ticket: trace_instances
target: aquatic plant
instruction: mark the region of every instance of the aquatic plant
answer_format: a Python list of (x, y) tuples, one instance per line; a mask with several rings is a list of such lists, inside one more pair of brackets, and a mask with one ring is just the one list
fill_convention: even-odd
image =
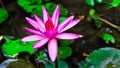
[[(62, 60), (58, 60), (58, 68), (69, 68), (67, 63), (66, 62)], [(50, 61), (45, 64), (45, 68), (55, 68), (55, 64), (52, 62)]]
[(36, 41), (30, 42), (22, 42), (21, 39), (11, 40), (12, 39), (7, 39), (6, 41), (2, 46), (2, 50), (3, 52), (6, 56), (14, 58), (15, 57), (21, 52), (28, 52), (30, 54), (35, 54), (33, 53), (37, 50), (34, 50), (31, 48), (32, 46), (35, 42)]
[(111, 8), (116, 7), (120, 5), (120, 0), (113, 0), (110, 4), (109, 8)]
[(91, 53), (90, 54), (88, 57), (86, 57), (85, 61), (80, 64), (80, 68), (120, 68), (120, 50), (115, 48), (105, 47), (107, 48), (101, 48), (97, 50), (96, 50)]
[(115, 39), (111, 34), (107, 33), (102, 33), (104, 34), (101, 34), (98, 36), (104, 40), (106, 44), (113, 43), (115, 43)]
[(69, 33), (65, 33), (63, 32), (69, 29), (74, 26), (80, 22), (80, 19), (74, 20), (73, 21), (74, 16), (71, 16), (69, 17), (65, 20), (59, 25), (58, 26), (59, 12), (60, 14), (59, 10), (59, 6), (57, 5), (55, 10), (54, 11), (52, 18), (50, 16), (47, 11), (44, 7), (44, 6), (42, 7), (43, 15), (43, 20), (42, 20), (36, 15), (34, 15), (35, 19), (35, 20), (32, 19), (28, 17), (26, 17), (26, 19), (30, 25), (34, 27), (36, 29), (34, 30), (26, 27), (25, 29), (29, 32), (33, 34), (33, 35), (28, 36), (22, 39), (22, 41), (26, 42), (30, 41), (34, 41), (36, 40), (38, 41), (35, 45), (34, 44), (32, 48), (35, 49), (39, 48), (46, 44), (48, 41), (48, 50), (50, 58), (52, 61), (56, 61), (55, 60), (57, 56), (58, 47), (57, 40), (56, 38), (60, 39), (64, 39), (69, 40), (80, 38), (83, 36), (79, 34)]
[[(52, 15), (54, 10), (56, 6), (56, 4), (50, 1), (46, 0), (18, 0), (17, 2), (19, 6), (23, 8), (27, 13), (31, 13), (32, 17), (35, 13), (36, 14), (41, 17), (42, 17), (42, 9), (41, 9), (43, 5), (46, 9), (48, 9), (49, 14)], [(68, 15), (68, 11), (64, 8), (63, 8), (61, 4), (59, 4), (60, 8), (61, 8), (60, 13), (61, 16), (65, 16)], [(65, 13), (62, 13), (63, 12)]]
[(119, 6), (120, 4), (120, 0), (112, 0), (112, 2), (107, 1), (103, 0), (85, 0), (85, 3), (90, 6), (93, 7), (94, 7), (96, 3), (100, 3), (107, 4), (109, 9), (115, 7)]
[(4, 22), (8, 17), (9, 14), (8, 13), (6, 9), (2, 8), (0, 8), (0, 14), (1, 12), (0, 17), (0, 24)]
[(85, 0), (85, 3), (93, 7), (94, 5), (95, 7), (95, 2), (100, 3), (102, 3), (103, 0)]

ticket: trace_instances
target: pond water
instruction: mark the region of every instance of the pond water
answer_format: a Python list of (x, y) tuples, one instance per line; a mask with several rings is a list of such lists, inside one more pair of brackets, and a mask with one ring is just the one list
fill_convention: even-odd
[[(83, 55), (84, 53), (89, 54), (93, 51), (97, 49), (105, 47), (109, 47), (120, 48), (120, 31), (104, 23), (102, 23), (102, 27), (101, 28), (97, 28), (94, 23), (94, 21), (88, 21), (87, 19), (89, 12), (89, 11), (91, 8), (91, 7), (85, 4), (84, 0), (66, 0), (56, 1), (56, 0), (52, 2), (63, 4), (62, 5), (63, 7), (67, 9), (69, 13), (68, 12), (69, 17), (71, 15), (75, 15), (75, 18), (78, 18), (80, 16), (84, 16), (84, 19), (78, 24), (74, 27), (68, 30), (67, 32), (71, 32), (80, 34), (84, 35), (84, 37), (76, 40), (75, 41), (72, 45), (69, 46), (72, 48), (72, 55), (64, 60), (65, 61), (68, 63), (69, 67), (70, 68), (79, 68), (78, 65), (79, 64), (83, 61), (85, 60), (86, 56)], [(0, 24), (0, 35), (9, 35), (14, 37), (14, 39), (21, 38), (25, 37), (26, 36), (30, 34), (24, 30), (24, 27), (29, 26), (27, 27), (32, 27), (27, 24), (25, 18), (26, 16), (30, 16), (30, 13), (26, 13), (24, 9), (19, 6), (18, 7), (17, 0), (4, 0), (3, 2), (5, 6), (5, 10), (6, 8), (9, 14), (9, 16), (8, 18), (4, 23)], [(103, 18), (111, 22), (116, 25), (120, 26), (120, 7), (109, 9), (105, 9), (109, 6), (105, 4), (96, 4), (95, 8), (97, 13)], [(105, 41), (98, 36), (100, 32), (101, 34), (102, 32), (106, 32), (109, 33), (113, 35), (115, 39), (115, 43), (106, 44)], [(1, 63), (5, 60), (9, 58), (7, 57), (5, 57), (2, 52), (2, 47), (0, 50), (0, 63)], [(0, 46), (7, 40), (3, 39), (1, 40), (0, 41)], [(44, 67), (43, 64), (40, 63), (39, 68), (43, 68)], [(30, 65), (31, 63), (24, 62), (23, 64), (28, 64)], [(31, 66), (29, 67), (25, 67), (28, 68), (35, 68)], [(21, 59), (19, 62), (22, 63)], [(34, 66), (35, 62), (35, 60), (33, 63)], [(9, 67), (7, 68), (12, 68), (10, 67)]]

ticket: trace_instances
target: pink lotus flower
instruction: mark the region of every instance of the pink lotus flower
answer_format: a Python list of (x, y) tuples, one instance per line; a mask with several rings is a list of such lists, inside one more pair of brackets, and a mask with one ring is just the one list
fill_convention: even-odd
[(43, 6), (42, 8), (43, 16), (43, 20), (36, 15), (34, 15), (35, 20), (34, 20), (30, 18), (26, 17), (27, 22), (36, 29), (32, 29), (25, 27), (26, 30), (32, 34), (34, 34), (29, 36), (28, 36), (22, 39), (22, 41), (26, 42), (31, 41), (35, 41), (35, 40), (39, 41), (32, 47), (34, 49), (42, 47), (42, 46), (48, 42), (48, 52), (51, 60), (54, 61), (55, 61), (56, 57), (57, 57), (58, 49), (57, 38), (60, 39), (70, 40), (80, 38), (82, 37), (82, 35), (71, 33), (67, 33), (63, 32), (74, 26), (78, 23), (79, 23), (80, 19), (74, 20), (73, 21), (74, 16), (71, 16), (69, 17), (65, 20), (59, 25), (58, 26), (58, 22), (60, 11), (58, 4), (55, 9), (52, 17), (51, 18), (47, 11)]

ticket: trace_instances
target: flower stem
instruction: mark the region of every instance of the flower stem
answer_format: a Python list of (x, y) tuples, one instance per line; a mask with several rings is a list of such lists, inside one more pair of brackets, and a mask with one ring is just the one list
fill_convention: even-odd
[(3, 9), (4, 8), (5, 10), (5, 7), (2, 1), (3, 0), (0, 0), (0, 3)]
[(116, 29), (120, 30), (120, 27), (114, 24), (113, 24), (110, 22), (102, 18), (99, 18), (97, 19), (107, 24)]
[(56, 57), (55, 64), (55, 68), (58, 68), (58, 59)]

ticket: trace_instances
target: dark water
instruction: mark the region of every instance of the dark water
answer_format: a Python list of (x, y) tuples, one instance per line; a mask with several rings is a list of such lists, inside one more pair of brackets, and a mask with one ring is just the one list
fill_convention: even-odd
[[(76, 19), (79, 15), (84, 15), (85, 17), (85, 19), (83, 20), (77, 25), (73, 28), (67, 31), (70, 32), (78, 33), (84, 35), (84, 37), (80, 39), (77, 39), (74, 44), (70, 46), (73, 50), (73, 54), (68, 58), (64, 61), (67, 61), (70, 67), (71, 68), (77, 68), (78, 63), (85, 59), (85, 56), (83, 56), (84, 51), (85, 52), (88, 54), (95, 50), (99, 48), (106, 47), (111, 47), (120, 48), (120, 32), (117, 30), (113, 28), (106, 24), (103, 24), (102, 28), (97, 28), (92, 21), (87, 21), (87, 19), (86, 19), (88, 15), (89, 11), (91, 7), (90, 7), (84, 3), (84, 0), (63, 0), (59, 1), (55, 1), (56, 3), (60, 3), (69, 11), (69, 15), (76, 15)], [(0, 35), (10, 35), (15, 37), (16, 38), (21, 38), (29, 34), (24, 29), (25, 26), (30, 26), (26, 23), (25, 18), (26, 16), (30, 16), (30, 14), (26, 13), (22, 8), (18, 6), (16, 2), (18, 0), (5, 0), (2, 2), (6, 5), (5, 6), (9, 13), (9, 17), (4, 23), (0, 24)], [(112, 10), (105, 9), (109, 6), (102, 4), (104, 5), (96, 5), (95, 7), (98, 13), (102, 15), (101, 17), (117, 25), (120, 25), (120, 10), (117, 9), (120, 8), (120, 7), (111, 9)], [(106, 44), (103, 40), (98, 37), (98, 34), (102, 31), (104, 31), (110, 33), (115, 37), (116, 41), (116, 43), (114, 44)], [(4, 56), (3, 55), (1, 51), (0, 53), (0, 63), (4, 60), (7, 58)], [(5, 41), (6, 40), (1, 40), (3, 41), (0, 41), (0, 47)], [(70, 59), (72, 60), (69, 60)]]

